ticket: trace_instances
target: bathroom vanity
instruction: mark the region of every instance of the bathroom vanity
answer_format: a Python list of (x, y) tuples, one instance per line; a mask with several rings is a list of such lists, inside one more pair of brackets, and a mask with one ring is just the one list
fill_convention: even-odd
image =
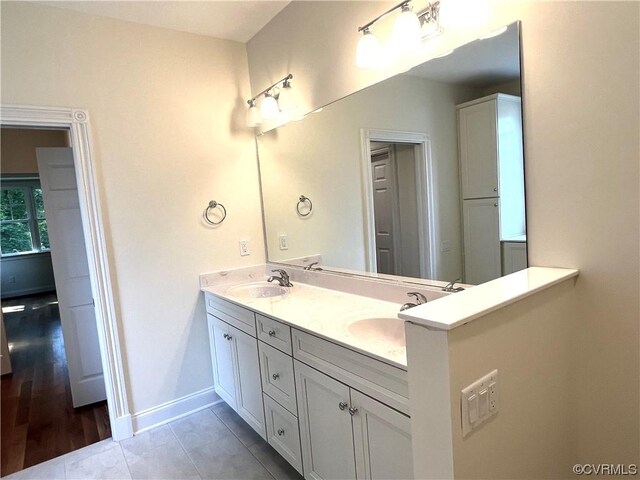
[[(301, 283), (296, 279), (293, 286), (288, 288), (266, 282), (268, 265), (256, 268), (240, 283), (230, 282), (213, 272), (202, 280), (205, 298), (216, 392), (263, 438), (306, 478), (369, 478), (374, 479), (413, 478), (413, 470), (404, 322), (397, 317), (401, 304)], [(444, 294), (435, 291), (426, 293), (432, 300)]]

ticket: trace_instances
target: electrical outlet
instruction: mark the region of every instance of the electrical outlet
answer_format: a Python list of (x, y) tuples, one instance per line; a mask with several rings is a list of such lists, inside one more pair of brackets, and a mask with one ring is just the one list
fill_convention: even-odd
[(244, 239), (239, 241), (240, 253), (241, 256), (246, 256), (250, 255), (249, 241), (248, 239)]
[(498, 371), (494, 370), (465, 388), (461, 392), (461, 406), (462, 428), (463, 436), (466, 436), (492, 416), (498, 413)]
[(288, 250), (288, 237), (286, 234), (282, 234), (280, 235), (279, 236), (279, 249), (282, 250)]

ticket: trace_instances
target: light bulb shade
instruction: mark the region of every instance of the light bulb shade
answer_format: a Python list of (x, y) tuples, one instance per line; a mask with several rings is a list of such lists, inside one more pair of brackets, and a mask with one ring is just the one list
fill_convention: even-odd
[(278, 98), (278, 103), (279, 107), (282, 112), (295, 109), (297, 106), (294, 93), (288, 81), (284, 85), (280, 90)]
[(439, 23), (443, 28), (460, 29), (469, 29), (481, 27), (489, 20), (489, 4), (488, 0), (441, 0), (439, 10)]
[(356, 66), (359, 68), (366, 69), (375, 67), (380, 58), (381, 50), (380, 43), (377, 37), (368, 30), (365, 30), (358, 43), (356, 54)]
[(275, 117), (279, 114), (279, 110), (278, 103), (274, 97), (270, 95), (266, 95), (261, 104), (261, 114), (263, 119), (271, 119)]
[(258, 109), (255, 105), (251, 105), (247, 112), (247, 126), (250, 127), (257, 127), (261, 122), (261, 118), (260, 113)]
[(416, 53), (419, 49), (421, 44), (421, 27), (420, 22), (416, 14), (409, 9), (403, 8), (402, 12), (397, 17), (392, 30), (392, 42), (399, 53), (410, 54)]

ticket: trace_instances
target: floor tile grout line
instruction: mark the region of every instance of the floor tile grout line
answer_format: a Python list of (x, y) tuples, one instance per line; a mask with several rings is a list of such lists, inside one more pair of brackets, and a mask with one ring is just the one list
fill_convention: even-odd
[(133, 475), (130, 468), (129, 464), (127, 460), (127, 457), (122, 446), (120, 442), (116, 442), (120, 448), (126, 466), (129, 473), (129, 477), (132, 479), (133, 479)]
[(182, 443), (179, 437), (178, 437), (173, 429), (172, 424), (174, 422), (168, 422), (167, 425), (171, 433), (178, 443), (178, 444), (189, 460), (194, 468), (198, 476), (202, 480), (206, 480), (202, 473), (198, 468), (191, 456), (187, 450)]
[(273, 473), (269, 469), (251, 450), (239, 437), (226, 423), (214, 410), (213, 412), (213, 407), (210, 408), (212, 412), (222, 423), (238, 440), (243, 446), (257, 461), (274, 480), (277, 480)]

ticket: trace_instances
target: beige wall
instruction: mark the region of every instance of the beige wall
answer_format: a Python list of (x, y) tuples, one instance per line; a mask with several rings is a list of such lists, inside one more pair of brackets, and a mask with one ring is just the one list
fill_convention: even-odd
[[(495, 2), (491, 22), (495, 27), (522, 19), (523, 83), (529, 258), (531, 265), (572, 267), (582, 269), (576, 288), (576, 322), (571, 333), (573, 353), (569, 361), (575, 388), (570, 403), (573, 416), (575, 462), (639, 463), (639, 302), (639, 169), (639, 2), (565, 2)], [(379, 14), (390, 2), (293, 2), (248, 43), (251, 80), (256, 89), (288, 70), (296, 76), (295, 86), (311, 109), (350, 94), (387, 74), (357, 71), (354, 62), (358, 25)], [(551, 342), (555, 333), (550, 331), (547, 336)]]
[[(390, 79), (326, 107), (321, 112), (307, 116), (303, 121), (291, 123), (258, 137), (269, 259), (277, 261), (317, 254), (322, 255), (322, 265), (359, 270), (366, 270), (366, 257), (364, 217), (364, 198), (361, 159), (361, 128), (426, 133), (429, 138), (434, 187), (433, 195), (436, 213), (436, 243), (434, 247), (438, 258), (438, 279), (449, 281), (462, 276), (462, 243), (458, 170), (456, 104), (481, 97), (481, 90), (435, 82), (412, 76), (406, 75)], [(308, 196), (314, 203), (313, 215), (301, 220), (295, 213), (295, 203), (300, 193)], [(289, 236), (289, 250), (279, 251), (278, 236), (285, 233)], [(445, 240), (451, 245), (450, 252), (441, 253), (439, 246)]]
[[(2, 103), (79, 107), (88, 110), (114, 285), (119, 325), (122, 333), (124, 361), (132, 414), (212, 386), (212, 380), (204, 306), (198, 286), (198, 274), (216, 269), (264, 262), (255, 148), (252, 134), (244, 128), (243, 98), (250, 96), (246, 54), (242, 44), (72, 12), (25, 2), (3, 2), (2, 7)], [(219, 228), (208, 228), (201, 220), (202, 211), (211, 198), (222, 202), (228, 210), (228, 218)], [(239, 258), (238, 238), (250, 238), (252, 256)]]
[(68, 132), (60, 130), (44, 130), (9, 128), (2, 128), (0, 136), (0, 172), (2, 175), (21, 174), (38, 174), (38, 167), (35, 149), (39, 147), (65, 147), (69, 146)]
[[(575, 280), (571, 279), (508, 307), (452, 330), (448, 335), (454, 469), (455, 479), (569, 478), (577, 453), (574, 424), (576, 420), (574, 391), (577, 385), (572, 375), (571, 346), (575, 328), (576, 289)], [(461, 428), (460, 391), (494, 369), (498, 369), (499, 399), (499, 410), (497, 415), (463, 438)]]

